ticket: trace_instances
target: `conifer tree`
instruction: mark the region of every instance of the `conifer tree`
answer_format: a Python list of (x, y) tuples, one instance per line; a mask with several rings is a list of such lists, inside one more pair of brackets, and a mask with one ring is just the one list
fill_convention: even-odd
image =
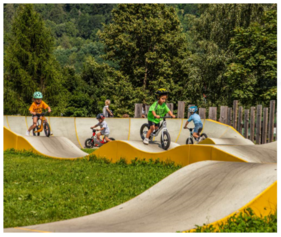
[(4, 74), (4, 114), (28, 114), (28, 108), (30, 105), (32, 96), (35, 91), (41, 91), (44, 96), (44, 100), (48, 102), (50, 106), (54, 108), (55, 114), (60, 112), (63, 109), (64, 95), (61, 84), (62, 77), (59, 66), (52, 54), (53, 46), (53, 39), (50, 34), (49, 30), (45, 27), (44, 23), (39, 14), (35, 12), (31, 4), (24, 5), (20, 5), (14, 18), (8, 46), (4, 56), (5, 71)]

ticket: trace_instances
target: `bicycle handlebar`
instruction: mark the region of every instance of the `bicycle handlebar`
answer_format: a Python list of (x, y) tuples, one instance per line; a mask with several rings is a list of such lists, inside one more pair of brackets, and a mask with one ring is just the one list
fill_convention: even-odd
[(44, 116), (48, 113), (50, 112), (42, 112), (41, 114), (37, 113), (36, 112), (36, 116)]
[(159, 117), (164, 119), (169, 118), (174, 118), (170, 116), (162, 116), (164, 117)]

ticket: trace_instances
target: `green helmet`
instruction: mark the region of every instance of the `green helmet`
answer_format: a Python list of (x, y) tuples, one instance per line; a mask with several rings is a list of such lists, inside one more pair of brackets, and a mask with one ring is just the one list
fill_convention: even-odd
[(38, 99), (42, 99), (43, 97), (42, 93), (38, 91), (36, 91), (35, 93), (34, 91), (33, 98)]

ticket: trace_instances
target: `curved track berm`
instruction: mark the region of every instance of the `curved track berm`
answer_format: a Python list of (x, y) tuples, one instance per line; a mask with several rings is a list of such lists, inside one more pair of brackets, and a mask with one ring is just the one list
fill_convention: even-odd
[[(184, 119), (168, 120), (168, 126), (172, 139), (171, 148), (167, 151), (163, 151), (159, 146), (159, 140), (153, 141), (149, 146), (145, 146), (139, 139), (139, 126), (146, 121), (142, 119), (107, 119), (112, 132), (112, 136), (119, 140), (106, 144), (93, 153), (99, 157), (106, 157), (114, 162), (123, 157), (129, 162), (136, 157), (140, 159), (159, 159), (165, 161), (170, 160), (185, 167), (167, 177), (143, 193), (127, 202), (102, 212), (74, 219), (25, 227), (19, 227), (4, 229), (4, 232), (168, 232), (183, 231), (192, 229), (196, 226), (211, 223), (215, 225), (226, 220), (228, 216), (249, 207), (253, 209), (257, 215), (266, 215), (276, 210), (277, 204), (277, 142), (263, 145), (255, 145), (250, 141), (244, 138), (231, 127), (211, 120), (204, 120), (204, 131), (209, 137), (203, 144), (193, 145), (184, 145), (189, 131), (182, 129)], [(95, 120), (91, 118), (62, 118), (49, 117), (48, 119), (55, 136), (49, 137), (27, 137), (23, 135), (29, 125), (29, 118), (21, 116), (4, 116), (4, 150), (11, 148), (22, 150), (31, 150), (36, 153), (52, 158), (61, 159), (77, 159), (88, 155), (79, 149), (84, 140), (91, 135), (89, 127), (95, 124)]]
[(203, 161), (187, 166), (177, 171), (164, 179), (143, 193), (127, 202), (99, 213), (73, 219), (51, 223), (29, 226), (21, 228), (13, 228), (5, 229), (5, 232), (26, 231), (36, 231), (40, 232), (44, 231), (55, 232), (170, 232), (183, 231), (194, 228), (196, 224), (213, 223), (236, 212), (236, 211), (250, 206), (255, 212), (264, 214), (263, 208), (267, 207), (267, 214), (276, 208), (277, 201), (274, 188), (277, 176), (276, 164), (259, 164), (236, 162)]

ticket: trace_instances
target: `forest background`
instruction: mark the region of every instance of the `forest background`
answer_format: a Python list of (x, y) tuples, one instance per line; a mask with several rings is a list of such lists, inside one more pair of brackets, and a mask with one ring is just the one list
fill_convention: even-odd
[(105, 99), (110, 99), (115, 116), (120, 117), (125, 113), (133, 117), (135, 103), (151, 104), (155, 100), (154, 93), (158, 88), (164, 87), (170, 91), (169, 102), (177, 106), (177, 101), (184, 101), (204, 108), (223, 105), (232, 106), (233, 100), (238, 99), (245, 108), (259, 104), (268, 106), (270, 100), (277, 100), (277, 4), (272, 4), (4, 4), (4, 114), (15, 114), (28, 115), (28, 109), (32, 101), (33, 91), (42, 91), (45, 100), (52, 108), (54, 116), (73, 116), (78, 117), (94, 116), (102, 111)]

